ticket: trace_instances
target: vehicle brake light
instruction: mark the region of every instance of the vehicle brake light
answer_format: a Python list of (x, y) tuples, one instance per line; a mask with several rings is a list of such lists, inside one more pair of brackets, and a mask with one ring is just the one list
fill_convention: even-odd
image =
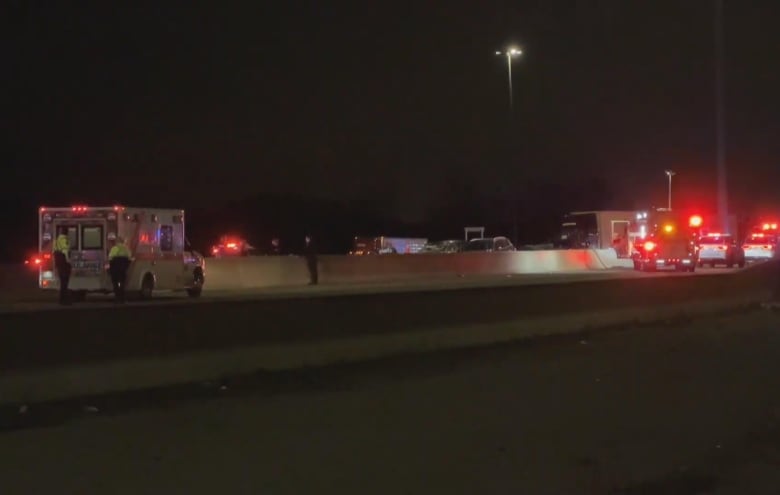
[(644, 249), (647, 251), (651, 251), (655, 249), (656, 245), (653, 241), (648, 241), (644, 243)]

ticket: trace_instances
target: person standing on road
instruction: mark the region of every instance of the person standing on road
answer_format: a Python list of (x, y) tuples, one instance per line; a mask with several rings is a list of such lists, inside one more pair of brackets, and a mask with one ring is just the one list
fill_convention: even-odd
[(318, 277), (317, 254), (315, 246), (311, 236), (307, 235), (305, 238), (305, 247), (304, 251), (310, 278), (309, 285), (318, 285)]
[(71, 274), (70, 251), (68, 238), (66, 234), (61, 234), (55, 239), (54, 250), (54, 263), (59, 279), (59, 303), (63, 305), (71, 305), (71, 300), (69, 293), (69, 281)]
[(131, 262), (131, 254), (130, 250), (125, 244), (123, 238), (118, 237), (115, 244), (111, 249), (109, 253), (109, 270), (112, 282), (116, 302), (121, 303), (125, 303), (125, 291), (127, 272)]

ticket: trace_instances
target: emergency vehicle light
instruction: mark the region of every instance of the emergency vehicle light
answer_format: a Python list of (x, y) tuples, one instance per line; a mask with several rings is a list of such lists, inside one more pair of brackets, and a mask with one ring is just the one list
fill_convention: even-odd
[(664, 226), (664, 231), (668, 233), (671, 233), (673, 230), (674, 229), (672, 225), (667, 224), (667, 225)]
[(73, 206), (72, 209), (73, 212), (86, 212), (88, 208), (86, 207), (88, 206)]
[(703, 220), (701, 216), (697, 215), (692, 215), (694, 216), (691, 216), (689, 221), (689, 225), (696, 228), (701, 227), (703, 223)]
[(647, 251), (652, 251), (654, 248), (655, 250), (656, 245), (653, 241), (646, 241), (644, 244), (644, 249)]

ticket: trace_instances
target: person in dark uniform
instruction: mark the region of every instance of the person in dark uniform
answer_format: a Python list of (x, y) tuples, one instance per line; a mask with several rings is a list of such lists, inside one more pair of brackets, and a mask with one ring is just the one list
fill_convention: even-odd
[(69, 260), (69, 251), (70, 251), (68, 238), (66, 234), (61, 234), (55, 239), (54, 252), (54, 263), (59, 279), (59, 303), (63, 305), (71, 305), (71, 300), (69, 290), (69, 282), (71, 274), (71, 264)]
[(125, 291), (127, 272), (131, 262), (131, 254), (130, 250), (125, 244), (123, 239), (119, 237), (109, 253), (109, 271), (111, 278), (116, 302), (121, 303), (125, 303)]
[(318, 285), (318, 277), (317, 254), (315, 245), (310, 235), (305, 236), (305, 245), (304, 252), (310, 277), (309, 285)]

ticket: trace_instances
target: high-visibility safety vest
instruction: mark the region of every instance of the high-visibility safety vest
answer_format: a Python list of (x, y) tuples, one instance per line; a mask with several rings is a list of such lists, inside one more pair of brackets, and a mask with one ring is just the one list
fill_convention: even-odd
[(68, 238), (65, 234), (61, 234), (56, 238), (54, 246), (54, 252), (61, 252), (65, 257), (67, 261), (69, 258), (69, 251), (70, 251)]
[(125, 244), (121, 243), (116, 243), (111, 249), (109, 253), (109, 260), (119, 257), (131, 258), (131, 253), (129, 248)]

